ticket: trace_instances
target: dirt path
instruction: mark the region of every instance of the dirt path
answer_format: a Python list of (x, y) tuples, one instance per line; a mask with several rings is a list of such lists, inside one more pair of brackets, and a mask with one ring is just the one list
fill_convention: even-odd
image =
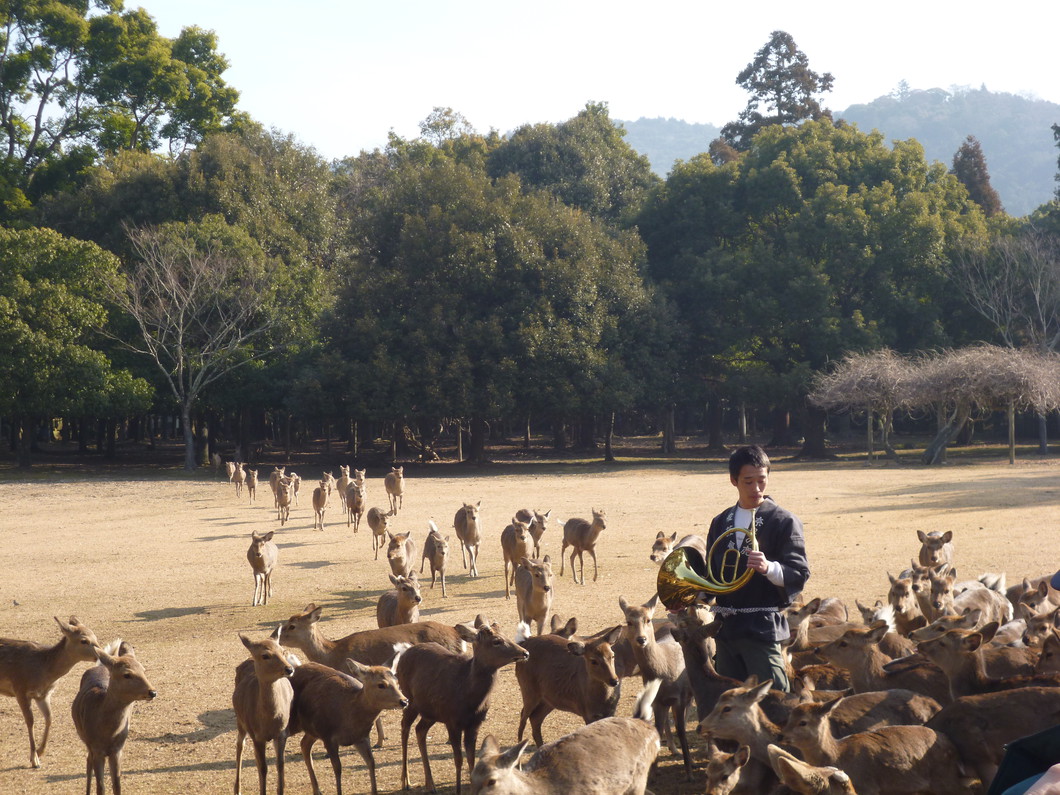
[[(266, 483), (253, 506), (227, 483), (153, 474), (120, 478), (34, 475), (21, 481), (8, 471), (0, 482), (0, 635), (52, 643), (59, 637), (52, 616), (77, 615), (105, 641), (119, 636), (133, 643), (160, 697), (135, 707), (122, 779), (127, 793), (231, 793), (234, 771), (234, 722), (230, 702), (234, 668), (246, 655), (236, 633), (264, 634), (311, 601), (324, 607), (324, 633), (332, 638), (374, 626), (375, 598), (389, 585), (385, 560), (373, 561), (369, 533), (350, 533), (336, 501), (329, 509), (324, 533), (312, 531), (310, 496), (304, 492), (289, 524), (278, 535), (280, 557), (275, 596), (267, 607), (250, 608), (253, 584), (245, 556), (250, 531), (278, 527)], [(1054, 461), (1016, 464), (967, 464), (935, 469), (867, 467), (862, 464), (775, 465), (770, 492), (804, 519), (812, 571), (807, 595), (839, 595), (854, 611), (854, 599), (874, 600), (886, 594), (886, 571), (900, 571), (917, 552), (916, 529), (954, 530), (958, 571), (965, 575), (1004, 570), (1010, 579), (1053, 572), (1060, 566), (1056, 512), (1060, 497), (1060, 471)], [(580, 587), (567, 576), (557, 583), (555, 611), (576, 617), (588, 632), (619, 622), (618, 597), (645, 602), (654, 592), (655, 570), (647, 556), (656, 531), (704, 532), (711, 517), (736, 497), (720, 465), (581, 471), (453, 477), (408, 475), (404, 507), (395, 524), (421, 541), (431, 516), (446, 532), (461, 501), (481, 500), (491, 540), (484, 545), (477, 581), (464, 575), (455, 543), (448, 598), (426, 590), (422, 616), (454, 624), (484, 612), (510, 632), (515, 626), (515, 604), (504, 600), (499, 533), (520, 506), (553, 510), (553, 517), (589, 516), (591, 507), (606, 509), (608, 525), (600, 540), (600, 579)], [(0, 699), (0, 793), (71, 793), (83, 789), (84, 752), (70, 721), (69, 708), (84, 665), (61, 680), (53, 695), (54, 728), (42, 770), (30, 770), (23, 720), (13, 698)], [(484, 732), (494, 732), (504, 746), (515, 742), (520, 700), (511, 668), (502, 672)], [(388, 744), (376, 754), (382, 792), (400, 789), (399, 719), (387, 716)], [(442, 793), (453, 791), (453, 770), (443, 727), (432, 730), (432, 768)], [(653, 786), (656, 793), (701, 791), (681, 782), (679, 763), (664, 750)], [(356, 752), (343, 751), (344, 782), (350, 792), (368, 792), (368, 777)], [(308, 778), (294, 742), (288, 744), (288, 791), (309, 792)], [(545, 723), (546, 740), (578, 726), (574, 717), (555, 712)], [(369, 505), (386, 506), (381, 471), (369, 471)], [(544, 551), (557, 559), (561, 542), (554, 524), (544, 538)], [(256, 791), (256, 777), (248, 748), (243, 791)], [(326, 793), (334, 790), (327, 761), (316, 763)], [(412, 749), (412, 782), (423, 784), (418, 754)], [(619, 714), (628, 714), (635, 688), (627, 688)]]

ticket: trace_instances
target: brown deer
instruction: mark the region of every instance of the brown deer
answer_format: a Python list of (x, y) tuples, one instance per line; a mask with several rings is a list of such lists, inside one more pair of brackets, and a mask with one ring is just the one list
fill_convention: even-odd
[(1060, 592), (1050, 586), (1051, 575), (1044, 575), (1034, 578), (1023, 578), (1021, 582), (1008, 588), (1006, 592), (1006, 596), (1015, 608), (1022, 602), (1026, 602), (1035, 608), (1033, 612), (1038, 613), (1052, 610), (1060, 605)]
[(500, 667), (529, 658), (526, 650), (502, 634), (500, 628), (479, 616), (476, 620), (477, 631), (466, 635), (472, 646), (472, 656), (460, 655), (432, 644), (415, 645), (400, 656), (397, 667), (398, 680), (409, 701), (402, 718), (402, 787), (408, 789), (408, 737), (413, 723), (418, 719), (416, 734), (424, 770), (426, 788), (431, 792), (435, 789), (427, 748), (427, 732), (436, 722), (444, 723), (447, 729), (456, 771), (456, 792), (460, 794), (463, 766), (462, 741), (468, 761), (469, 775), (474, 762), (478, 731), (488, 712), (491, 693)]
[(680, 645), (671, 638), (664, 642), (658, 642), (652, 620), (658, 601), (657, 595), (642, 606), (628, 604), (624, 597), (620, 597), (619, 604), (624, 616), (624, 638), (629, 641), (644, 685), (653, 680), (661, 680), (661, 686), (653, 704), (655, 724), (661, 736), (666, 730), (667, 711), (670, 711), (680, 744), (687, 777), (691, 778), (692, 766), (688, 745), (685, 721), (686, 710), (692, 699), (691, 685), (685, 671), (684, 656)]
[(541, 727), (545, 718), (555, 710), (573, 713), (588, 723), (615, 715), (620, 694), (619, 680), (614, 667), (615, 656), (611, 646), (621, 637), (622, 627), (617, 626), (590, 637), (582, 639), (549, 634), (516, 639), (529, 652), (529, 659), (516, 663), (515, 673), (523, 700), (517, 739), (522, 741), (527, 721), (529, 721), (533, 738), (538, 747), (543, 746)]
[[(0, 642), (0, 694), (14, 697), (22, 713), (28, 731), (31, 767), (39, 769), (47, 745), (51, 724), (50, 697), (57, 681), (79, 662), (93, 662), (97, 660), (95, 649), (99, 644), (93, 632), (72, 615), (67, 623), (55, 617), (63, 637), (55, 644), (47, 646), (31, 641), (2, 638)], [(44, 730), (39, 744), (35, 743), (33, 733), (34, 720), (31, 703), (36, 704), (44, 720)]]
[(893, 609), (894, 621), (897, 632), (903, 636), (907, 636), (913, 631), (928, 624), (918, 596), (923, 585), (914, 585), (913, 577), (895, 577), (888, 572), (890, 584), (887, 599), (888, 603)]
[(241, 496), (243, 488), (247, 475), (244, 464), (240, 463), (236, 463), (231, 479), (235, 486), (235, 490), (237, 498)]
[(364, 761), (370, 777), (372, 795), (378, 793), (374, 758), (370, 743), (370, 729), (385, 709), (401, 709), (408, 704), (390, 667), (362, 665), (352, 659), (346, 659), (343, 666), (347, 673), (311, 662), (298, 666), (292, 679), (294, 698), (291, 713), (291, 735), (304, 732), (300, 745), (314, 794), (320, 792), (311, 754), (313, 746), (318, 740), (322, 742), (333, 768), (338, 795), (342, 794), (340, 747), (353, 745)]
[(98, 664), (90, 668), (83, 674), (79, 690), (72, 703), (72, 715), (75, 729), (87, 748), (86, 777), (86, 795), (91, 791), (93, 777), (95, 777), (97, 795), (104, 795), (103, 777), (105, 764), (109, 763), (113, 795), (120, 795), (121, 756), (129, 732), (131, 708), (136, 700), (153, 700), (158, 694), (148, 680), (143, 667), (137, 659), (131, 646), (123, 642), (116, 642), (109, 647), (116, 648), (116, 656), (101, 648), (95, 647)]
[(424, 542), (420, 571), (422, 575), (425, 562), (429, 562), (431, 569), (431, 589), (433, 590), (436, 578), (440, 574), (442, 594), (443, 598), (447, 598), (445, 577), (448, 562), (449, 546), (449, 536), (442, 537), (433, 519), (429, 523), (429, 530)]
[(394, 534), (387, 531), (388, 544), (386, 551), (386, 557), (394, 576), (405, 576), (414, 575), (414, 562), (416, 551), (416, 544), (412, 537), (412, 531), (400, 534)]
[(350, 475), (350, 466), (339, 465), (340, 475), (335, 481), (334, 487), (340, 498), (340, 504), (344, 512), (347, 508), (346, 500), (348, 489), (353, 481)]
[(324, 530), (324, 516), (329, 503), (330, 494), (332, 489), (332, 481), (330, 473), (325, 473), (326, 477), (320, 481), (320, 485), (313, 489), (312, 502), (314, 514), (314, 522), (313, 529)]
[(267, 779), (266, 744), (272, 742), (275, 753), (279, 794), (284, 792), (284, 753), (293, 697), (291, 681), (294, 671), (279, 643), (271, 638), (255, 641), (240, 633), (239, 638), (252, 656), (238, 666), (232, 700), (237, 725), (235, 793), (239, 793), (245, 740), (249, 736), (252, 742), (258, 774), (260, 795), (265, 795)]
[(502, 753), (493, 735), (487, 735), (480, 748), (478, 760), (471, 773), (472, 793), (522, 793), (526, 795), (617, 795), (644, 795), (648, 776), (660, 748), (659, 736), (649, 722), (650, 710), (646, 705), (656, 694), (649, 689), (638, 698), (633, 717), (609, 717), (582, 727), (556, 741), (540, 747), (525, 765), (519, 766), (519, 760), (528, 743), (524, 742)]
[(1051, 632), (1060, 627), (1060, 607), (1053, 610), (1032, 615), (1024, 611), (1027, 624), (1022, 639), (1025, 646), (1038, 647)]
[(384, 546), (383, 538), (389, 534), (389, 529), (391, 518), (391, 513), (384, 511), (380, 508), (376, 507), (368, 508), (367, 515), (367, 522), (373, 534), (372, 542), (375, 558), (377, 561), (379, 549)]
[(933, 611), (929, 616), (932, 620), (943, 615), (959, 615), (972, 610), (980, 610), (980, 625), (995, 621), (1000, 625), (1010, 620), (1013, 615), (1013, 606), (1002, 593), (986, 587), (972, 587), (962, 591), (957, 587), (956, 572), (950, 567), (943, 569), (943, 573), (939, 573), (934, 569), (930, 569), (929, 578), (931, 593), (931, 607)]
[(551, 510), (542, 513), (534, 510), (524, 508), (517, 511), (515, 517), (518, 521), (528, 523), (533, 541), (532, 557), (540, 559), (541, 539), (547, 528), (547, 522), (551, 515)]
[(269, 480), (270, 488), (274, 496), (274, 507), (278, 509), (279, 507), (278, 489), (280, 481), (285, 477), (285, 467), (274, 467), (274, 469), (269, 476)]
[(420, 589), (415, 573), (408, 576), (401, 576), (389, 575), (391, 583), (395, 586), (394, 590), (384, 592), (379, 598), (377, 604), (377, 623), (380, 628), (419, 621), (419, 605), (422, 601)]
[(770, 744), (767, 748), (772, 769), (782, 784), (800, 795), (857, 795), (849, 776), (843, 771), (833, 766), (813, 766), (775, 745)]
[(246, 475), (246, 480), (245, 485), (247, 490), (250, 504), (256, 502), (256, 491), (258, 483), (259, 474), (257, 469), (248, 469)]
[(268, 599), (272, 594), (272, 574), (278, 558), (278, 549), (273, 540), (274, 536), (274, 530), (262, 534), (252, 531), (252, 540), (247, 552), (247, 559), (252, 569), (255, 584), (252, 606), (267, 605)]
[(597, 579), (597, 569), (596, 544), (599, 535), (606, 527), (606, 519), (605, 512), (592, 509), (592, 522), (578, 518), (569, 519), (564, 525), (561, 553), (561, 568), (560, 577), (564, 572), (564, 555), (568, 546), (572, 546), (572, 552), (570, 558), (572, 573), (575, 583), (579, 583), (579, 579), (574, 562), (576, 555), (581, 565), (581, 573), (580, 584), (584, 584), (584, 563), (583, 556), (586, 551), (591, 555), (594, 565), (594, 583)]
[(530, 551), (533, 545), (533, 539), (530, 533), (530, 527), (529, 523), (521, 521), (514, 516), (512, 522), (501, 532), (501, 544), (504, 563), (505, 593), (506, 599), (510, 599), (510, 585), (514, 584), (516, 573), (520, 560), (530, 557)]
[(470, 577), (478, 577), (477, 559), (481, 538), (480, 525), (479, 521), (481, 505), (481, 500), (475, 504), (464, 503), (454, 516), (454, 531), (461, 544), (462, 563), (465, 569), (469, 569)]
[(345, 503), (347, 513), (348, 527), (352, 525), (355, 533), (359, 532), (359, 526), (366, 509), (366, 491), (364, 483), (353, 481), (348, 486), (346, 490)]
[(388, 496), (390, 507), (390, 512), (395, 516), (403, 505), (403, 497), (404, 485), (403, 466), (398, 467), (392, 467), (391, 472), (386, 474), (384, 481), (385, 490)]
[(926, 567), (933, 567), (942, 564), (952, 564), (954, 549), (952, 542), (953, 531), (930, 531), (926, 533), (921, 530), (917, 530), (918, 540), (922, 543), (918, 555), (919, 564)]
[(519, 620), (529, 625), (532, 621), (537, 623), (537, 634), (541, 635), (546, 620), (551, 610), (553, 598), (553, 575), (550, 558), (547, 554), (542, 560), (529, 560), (523, 556), (515, 573), (515, 585)]

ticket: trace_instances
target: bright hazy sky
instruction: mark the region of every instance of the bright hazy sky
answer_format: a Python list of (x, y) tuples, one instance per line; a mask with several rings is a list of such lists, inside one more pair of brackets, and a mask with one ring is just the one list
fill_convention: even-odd
[(172, 38), (189, 24), (213, 30), (231, 65), (224, 78), (241, 93), (240, 108), (267, 126), (289, 132), (330, 160), (384, 145), (391, 129), (404, 138), (419, 135), (418, 125), (436, 105), (455, 109), (480, 131), (507, 132), (525, 123), (559, 122), (574, 116), (588, 101), (607, 102), (612, 119), (668, 117), (720, 125), (735, 118), (749, 98), (734, 80), (776, 29), (788, 31), (818, 73), (831, 72), (836, 81), (824, 104), (838, 110), (888, 94), (904, 79), (913, 89), (971, 86), (1060, 102), (1060, 70), (1055, 43), (1060, 23), (1060, 1), (1022, 0), (985, 4), (925, 0), (876, 3), (825, 0), (736, 2), (541, 0), (519, 3), (496, 0), (299, 0), (125, 0), (128, 7), (142, 5), (157, 22), (161, 33)]

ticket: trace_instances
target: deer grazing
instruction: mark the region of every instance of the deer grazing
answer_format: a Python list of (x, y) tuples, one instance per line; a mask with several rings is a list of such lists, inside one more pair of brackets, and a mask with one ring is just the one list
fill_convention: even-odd
[(533, 544), (529, 523), (520, 520), (514, 516), (512, 522), (501, 532), (501, 544), (504, 563), (505, 593), (506, 599), (510, 599), (510, 585), (514, 584), (516, 570), (521, 559), (530, 557), (530, 550)]
[(392, 468), (391, 472), (386, 474), (384, 481), (384, 486), (390, 502), (390, 510), (392, 514), (396, 515), (402, 506), (403, 502), (404, 481), (403, 470), (403, 466)]
[(413, 723), (417, 721), (416, 732), (427, 789), (432, 792), (435, 788), (428, 755), (427, 734), (434, 723), (445, 723), (453, 753), (456, 775), (456, 792), (460, 794), (464, 752), (468, 760), (469, 775), (474, 762), (478, 731), (487, 716), (491, 693), (500, 667), (528, 659), (525, 649), (503, 635), (500, 628), (479, 616), (476, 620), (476, 631), (466, 630), (466, 639), (472, 643), (472, 656), (466, 656), (429, 644), (414, 646), (401, 655), (397, 667), (398, 680), (409, 701), (402, 718), (402, 787), (409, 788), (408, 761), (408, 738)]
[(157, 693), (147, 678), (143, 667), (127, 643), (117, 641), (107, 647), (117, 653), (95, 647), (98, 664), (89, 668), (83, 675), (71, 709), (74, 726), (87, 750), (86, 775), (86, 795), (91, 792), (93, 776), (95, 778), (97, 795), (104, 795), (103, 777), (105, 764), (109, 763), (113, 795), (120, 795), (121, 756), (129, 732), (131, 710), (135, 701), (155, 699)]
[[(2, 638), (0, 642), (0, 694), (15, 698), (24, 718), (29, 736), (30, 767), (39, 768), (47, 745), (51, 724), (50, 697), (57, 681), (79, 662), (93, 662), (97, 660), (95, 649), (99, 644), (93, 632), (72, 615), (68, 623), (54, 617), (63, 637), (55, 644), (47, 646), (31, 641)], [(44, 719), (44, 730), (39, 744), (35, 743), (33, 733), (34, 719), (31, 706), (34, 702)]]
[(271, 638), (255, 641), (240, 633), (239, 638), (252, 656), (237, 667), (232, 702), (237, 725), (235, 793), (239, 793), (244, 745), (248, 735), (252, 742), (258, 774), (260, 795), (265, 795), (267, 779), (266, 744), (272, 742), (275, 754), (279, 794), (284, 792), (284, 756), (293, 695), (291, 680), (294, 670), (278, 641)]
[(541, 635), (552, 606), (553, 596), (553, 575), (550, 558), (547, 554), (542, 560), (528, 560), (525, 556), (521, 559), (514, 574), (519, 620), (529, 625), (533, 622), (537, 622), (537, 634)]
[(372, 542), (375, 559), (378, 560), (378, 551), (383, 545), (383, 537), (389, 535), (389, 527), (391, 519), (391, 513), (383, 511), (381, 508), (373, 507), (367, 511), (367, 522), (373, 534)]
[(449, 546), (449, 536), (442, 537), (436, 524), (432, 518), (429, 522), (429, 530), (424, 542), (420, 571), (422, 575), (425, 562), (429, 562), (431, 569), (431, 590), (434, 586), (436, 577), (440, 574), (442, 594), (443, 598), (447, 598), (445, 577), (448, 560)]
[(253, 530), (251, 543), (247, 551), (247, 559), (252, 569), (255, 585), (252, 606), (267, 605), (268, 599), (272, 594), (272, 576), (278, 557), (278, 549), (273, 540), (275, 531), (259, 534)]
[(384, 592), (379, 598), (377, 604), (377, 623), (380, 628), (419, 621), (419, 605), (422, 601), (421, 590), (414, 572), (408, 576), (401, 576), (389, 575), (391, 583), (395, 586), (394, 590)]
[(521, 638), (530, 630), (527, 626), (515, 638), (529, 653), (529, 659), (516, 663), (515, 671), (522, 698), (518, 737), (522, 741), (528, 720), (534, 741), (540, 748), (543, 744), (541, 729), (544, 719), (556, 709), (580, 716), (587, 724), (615, 714), (620, 694), (620, 681), (615, 670), (615, 656), (611, 646), (621, 638), (622, 626), (617, 626), (585, 639), (550, 634)]
[(465, 569), (469, 569), (470, 577), (478, 577), (477, 559), (481, 538), (479, 521), (481, 504), (481, 500), (475, 504), (464, 503), (454, 516), (454, 531), (461, 545), (462, 562)]
[(638, 699), (633, 717), (609, 717), (589, 724), (553, 742), (540, 747), (525, 766), (518, 763), (528, 743), (524, 742), (502, 753), (494, 735), (484, 737), (477, 762), (471, 774), (472, 793), (520, 793), (526, 795), (644, 795), (649, 774), (660, 747), (659, 736), (650, 723), (651, 702), (655, 696), (655, 687), (645, 690)]
[(574, 561), (576, 556), (581, 564), (581, 573), (580, 584), (584, 584), (584, 563), (583, 556), (586, 551), (591, 555), (594, 565), (594, 583), (597, 579), (597, 569), (596, 544), (599, 535), (606, 527), (606, 519), (605, 512), (592, 509), (592, 522), (578, 518), (569, 519), (564, 525), (561, 553), (561, 568), (560, 577), (564, 572), (564, 557), (568, 546), (572, 547), (570, 559), (574, 583), (580, 583)]
[(372, 795), (378, 793), (374, 758), (369, 740), (372, 724), (378, 722), (383, 711), (389, 709), (401, 709), (408, 704), (390, 667), (363, 665), (352, 659), (345, 659), (342, 671), (311, 662), (298, 666), (292, 679), (294, 698), (291, 713), (291, 734), (304, 733), (300, 746), (314, 793), (320, 793), (311, 753), (316, 741), (321, 741), (332, 764), (338, 795), (342, 794), (340, 747), (353, 745), (364, 761), (370, 777)]
[(532, 557), (537, 558), (541, 557), (540, 549), (541, 539), (547, 528), (547, 522), (551, 515), (551, 510), (542, 513), (538, 511), (524, 508), (517, 511), (514, 517), (519, 521), (528, 524), (533, 541)]

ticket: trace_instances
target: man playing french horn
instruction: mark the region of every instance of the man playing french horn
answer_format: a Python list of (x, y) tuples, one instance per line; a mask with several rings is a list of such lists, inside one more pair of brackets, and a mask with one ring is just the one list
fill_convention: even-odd
[[(730, 479), (740, 495), (737, 504), (716, 516), (711, 523), (707, 538), (711, 571), (720, 572), (719, 580), (734, 582), (747, 577), (741, 586), (716, 593), (712, 609), (722, 626), (716, 637), (715, 667), (720, 674), (741, 680), (754, 673), (761, 682), (772, 678), (775, 688), (786, 691), (790, 689), (780, 646), (790, 635), (784, 610), (802, 590), (810, 572), (805, 547), (802, 523), (794, 514), (778, 506), (766, 493), (770, 468), (768, 456), (760, 446), (752, 445), (736, 448), (729, 458)], [(754, 532), (747, 532), (754, 521)]]

